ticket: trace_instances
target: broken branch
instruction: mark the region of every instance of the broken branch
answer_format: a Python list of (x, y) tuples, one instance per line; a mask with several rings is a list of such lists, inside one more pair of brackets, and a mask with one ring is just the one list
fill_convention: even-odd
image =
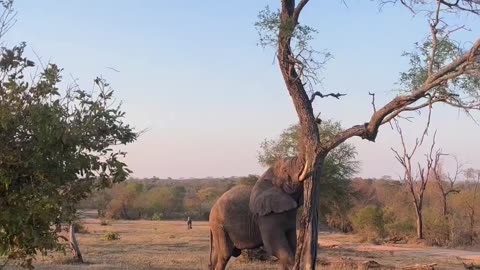
[(333, 93), (325, 94), (325, 95), (318, 91), (317, 91), (313, 93), (312, 94), (310, 98), (310, 102), (312, 103), (317, 95), (318, 96), (321, 98), (324, 98), (330, 96), (334, 97), (338, 99), (342, 96), (346, 96), (346, 94), (337, 93)]

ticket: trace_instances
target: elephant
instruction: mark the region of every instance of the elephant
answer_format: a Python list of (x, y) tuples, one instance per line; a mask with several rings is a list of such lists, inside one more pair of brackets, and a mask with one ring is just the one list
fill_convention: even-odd
[(306, 173), (305, 163), (297, 157), (280, 159), (264, 173), (257, 181), (254, 186), (235, 186), (223, 194), (212, 207), (209, 218), (210, 234), (210, 270), (224, 270), (231, 256), (238, 257), (243, 249), (251, 249), (263, 246), (268, 253), (278, 258), (280, 265), (280, 269), (289, 269), (293, 266), (296, 244), (296, 221), (297, 209), (303, 204), (303, 183)]

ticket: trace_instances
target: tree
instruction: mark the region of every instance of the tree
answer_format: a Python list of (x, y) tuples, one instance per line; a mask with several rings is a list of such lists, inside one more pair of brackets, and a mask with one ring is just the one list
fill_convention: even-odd
[[(416, 218), (416, 223), (417, 239), (424, 239), (423, 230), (423, 212), (424, 197), (427, 185), (435, 166), (435, 161), (433, 157), (433, 151), (435, 144), (436, 133), (434, 134), (432, 144), (429, 152), (426, 156), (426, 166), (422, 167), (420, 163), (418, 163), (418, 172), (412, 164), (412, 159), (422, 143), (424, 138), (423, 135), (420, 140), (417, 138), (412, 150), (408, 152), (407, 148), (402, 130), (398, 122), (395, 119), (395, 126), (400, 136), (402, 148), (401, 152), (392, 149), (398, 162), (400, 163), (404, 170), (403, 181), (407, 186), (411, 196), (415, 210)], [(440, 156), (440, 151), (437, 149), (436, 157)]]
[[(40, 73), (35, 73), (34, 62), (24, 56), (25, 42), (11, 48), (2, 48), (0, 58), (0, 208), (3, 212), (0, 216), (0, 256), (9, 259), (23, 259), (23, 266), (31, 267), (32, 259), (38, 252), (44, 254), (49, 250), (62, 248), (53, 225), (59, 221), (71, 223), (75, 216), (76, 203), (88, 196), (92, 191), (106, 187), (126, 179), (130, 171), (122, 160), (126, 153), (114, 147), (134, 142), (138, 135), (125, 121), (125, 113), (113, 102), (114, 98), (113, 91), (105, 80), (98, 78), (94, 80), (96, 89), (87, 91), (82, 89), (77, 85), (61, 90), (61, 70), (56, 64), (48, 64), (38, 69)], [(2, 1), (3, 8), (10, 10), (12, 1)], [(32, 78), (25, 78), (29, 74), (37, 74)], [(3, 30), (4, 24), (0, 23)]]
[(276, 50), (276, 55), (284, 82), (291, 97), (299, 119), (300, 131), (300, 150), (298, 155), (304, 163), (304, 169), (300, 177), (304, 182), (304, 209), (300, 224), (294, 269), (314, 269), (317, 255), (319, 187), (325, 158), (330, 151), (348, 139), (355, 136), (374, 142), (378, 134), (380, 126), (391, 121), (405, 111), (414, 111), (427, 107), (431, 109), (434, 103), (441, 102), (467, 110), (479, 108), (477, 91), (480, 85), (479, 57), (480, 59), (480, 38), (471, 42), (470, 48), (461, 48), (449, 39), (450, 34), (456, 29), (448, 26), (447, 19), (439, 17), (445, 12), (468, 13), (479, 15), (480, 11), (480, 2), (472, 0), (467, 0), (450, 2), (442, 0), (432, 1), (406, 0), (380, 1), (381, 4), (399, 2), (413, 12), (417, 10), (431, 10), (426, 15), (430, 23), (430, 36), (427, 41), (419, 45), (416, 51), (404, 55), (410, 58), (411, 69), (401, 74), (400, 81), (404, 87), (402, 92), (378, 110), (372, 93), (373, 113), (367, 122), (346, 129), (329, 140), (321, 140), (317, 125), (322, 120), (314, 114), (313, 103), (316, 97), (324, 98), (329, 97), (341, 98), (342, 94), (338, 93), (325, 94), (313, 89), (319, 81), (318, 72), (330, 55), (323, 52), (321, 61), (316, 58), (320, 54), (308, 44), (315, 32), (314, 28), (299, 23), (300, 15), (310, 0), (280, 0), (280, 10), (271, 12), (269, 7), (260, 12), (256, 26), (260, 34), (260, 44), (264, 46), (272, 45)]
[(173, 200), (173, 203), (172, 212), (179, 212), (184, 211), (184, 201), (186, 194), (186, 190), (184, 186), (174, 186), (171, 191)]
[[(323, 175), (320, 185), (320, 196), (324, 199), (320, 201), (321, 218), (333, 226), (342, 225), (341, 219), (344, 219), (350, 206), (351, 188), (351, 183), (350, 179), (358, 169), (358, 163), (355, 159), (356, 154), (356, 149), (352, 144), (346, 143), (342, 143), (328, 154), (325, 160)], [(258, 160), (263, 166), (268, 167), (272, 166), (277, 160), (288, 157), (293, 157), (298, 154), (299, 136), (300, 126), (297, 124), (289, 127), (282, 132), (278, 139), (265, 139), (260, 146), (261, 149), (258, 155)], [(323, 139), (327, 140), (333, 137), (337, 134), (342, 131), (340, 123), (331, 121), (324, 121), (317, 126)]]
[(456, 165), (454, 174), (452, 175), (449, 173), (445, 174), (442, 170), (441, 161), (441, 157), (443, 155), (440, 151), (436, 153), (434, 162), (433, 167), (434, 178), (438, 188), (441, 194), (442, 204), (442, 213), (445, 219), (448, 219), (448, 198), (450, 194), (453, 194), (461, 192), (455, 186), (456, 183), (459, 176), (462, 171), (462, 166), (454, 155), (455, 165)]
[(144, 188), (142, 184), (134, 182), (128, 182), (112, 186), (110, 197), (114, 198), (109, 202), (108, 208), (109, 216), (113, 218), (131, 219), (134, 218), (133, 214), (138, 217), (142, 216), (141, 215), (142, 207), (137, 200), (138, 196), (140, 195)]
[(105, 217), (108, 206), (112, 199), (111, 194), (105, 190), (101, 190), (101, 191), (94, 193), (94, 195), (92, 199), (95, 205), (99, 217)]

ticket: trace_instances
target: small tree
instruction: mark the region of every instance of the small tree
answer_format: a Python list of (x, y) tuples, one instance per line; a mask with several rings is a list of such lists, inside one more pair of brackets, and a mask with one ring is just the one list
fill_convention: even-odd
[(442, 213), (445, 219), (448, 219), (448, 195), (457, 193), (461, 192), (455, 186), (458, 178), (462, 171), (462, 164), (460, 164), (458, 160), (454, 155), (455, 165), (456, 165), (454, 174), (453, 175), (449, 173), (446, 174), (442, 172), (442, 167), (440, 162), (442, 154), (441, 151), (438, 151), (435, 156), (433, 167), (434, 178), (438, 188), (441, 194), (442, 204)]
[[(32, 267), (32, 260), (38, 252), (45, 254), (48, 250), (61, 249), (55, 225), (61, 222), (71, 223), (75, 217), (76, 204), (95, 190), (104, 188), (126, 179), (130, 171), (121, 159), (127, 154), (116, 147), (135, 141), (138, 135), (125, 121), (125, 114), (114, 101), (113, 90), (105, 80), (98, 78), (94, 80), (95, 89), (87, 91), (76, 85), (61, 90), (61, 70), (56, 64), (48, 64), (38, 69), (40, 73), (35, 73), (34, 62), (24, 56), (25, 42), (12, 48), (1, 48), (0, 53), (0, 210), (0, 256), (9, 259), (21, 259), (23, 267)], [(9, 22), (8, 15), (12, 10), (12, 1), (0, 1), (4, 9), (0, 21), (0, 37), (4, 34)], [(81, 260), (81, 256), (75, 242), (74, 231), (70, 229), (72, 242), (76, 247), (76, 258)], [(33, 74), (33, 78), (25, 78), (29, 74)]]
[[(426, 155), (426, 166), (422, 167), (420, 163), (418, 163), (418, 170), (416, 173), (415, 170), (414, 165), (412, 165), (412, 159), (423, 141), (423, 135), (421, 140), (417, 139), (411, 151), (408, 152), (403, 133), (398, 121), (395, 121), (395, 127), (399, 134), (401, 140), (402, 148), (401, 152), (392, 149), (398, 162), (401, 164), (404, 170), (404, 175), (402, 179), (407, 186), (411, 196), (412, 196), (413, 206), (415, 207), (417, 239), (424, 239), (423, 230), (423, 218), (422, 214), (425, 191), (432, 171), (434, 166), (433, 151), (435, 144), (435, 139), (436, 133), (434, 134), (432, 143), (429, 154)], [(439, 154), (438, 150), (436, 154)]]

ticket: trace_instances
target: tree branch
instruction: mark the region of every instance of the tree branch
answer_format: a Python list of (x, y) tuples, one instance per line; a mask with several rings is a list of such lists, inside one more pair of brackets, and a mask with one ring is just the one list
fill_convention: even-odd
[[(441, 97), (415, 107), (408, 107), (413, 103), (426, 96), (428, 92), (443, 84), (447, 81), (458, 77), (464, 74), (467, 67), (474, 64), (474, 57), (480, 54), (479, 50), (480, 46), (480, 37), (475, 42), (469, 51), (436, 72), (427, 77), (422, 86), (415, 90), (410, 94), (402, 96), (398, 96), (371, 115), (370, 121), (363, 124), (353, 126), (340, 133), (326, 144), (325, 149), (332, 149), (340, 144), (350, 137), (357, 136), (370, 141), (375, 141), (379, 127), (384, 124), (387, 123), (404, 111), (409, 111), (419, 109), (428, 106), (432, 103), (441, 101), (446, 102), (448, 97)], [(477, 109), (477, 106), (472, 106), (471, 109)], [(461, 103), (456, 105), (462, 107)]]
[(372, 102), (371, 102), (373, 109), (374, 113), (376, 112), (375, 99), (375, 93), (373, 93), (369, 92), (369, 95), (372, 96)]
[(342, 96), (346, 96), (346, 94), (337, 93), (333, 93), (325, 94), (325, 95), (318, 91), (317, 91), (313, 93), (312, 94), (310, 98), (310, 102), (312, 103), (317, 95), (318, 96), (321, 98), (324, 98), (329, 96), (336, 97), (334, 98), (338, 99)]
[(298, 22), (299, 16), (302, 10), (306, 5), (309, 1), (310, 0), (301, 0), (298, 4), (293, 13), (292, 18), (296, 25)]

